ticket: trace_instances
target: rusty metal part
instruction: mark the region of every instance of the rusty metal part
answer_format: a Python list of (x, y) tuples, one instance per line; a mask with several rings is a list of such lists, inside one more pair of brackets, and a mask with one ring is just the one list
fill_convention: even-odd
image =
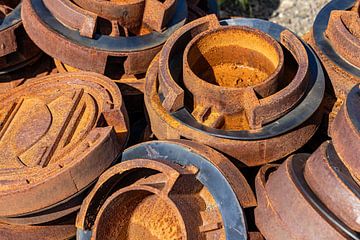
[(2, 239), (11, 240), (19, 240), (17, 239), (26, 240), (61, 240), (73, 240), (76, 235), (76, 231), (75, 222), (76, 214), (72, 214), (63, 218), (40, 225), (15, 225), (7, 224), (0, 222), (0, 235)]
[(104, 170), (108, 168), (117, 157), (127, 140), (127, 115), (121, 97), (121, 93), (115, 84), (109, 79), (98, 74), (78, 72), (80, 73), (55, 74), (30, 81), (26, 84), (13, 89), (4, 94), (0, 95), (0, 149), (2, 153), (0, 159), (0, 217), (14, 217), (37, 212), (65, 201), (87, 188)]
[(57, 72), (53, 63), (52, 59), (48, 56), (43, 55), (33, 63), (31, 63), (20, 69), (4, 74), (0, 74), (0, 93), (4, 93), (10, 89), (14, 88), (23, 84), (24, 84), (34, 78), (45, 76), (56, 73)]
[[(120, 89), (123, 96), (133, 96), (140, 95), (144, 93), (145, 77), (142, 73), (138, 75), (122, 75), (119, 80), (116, 76), (112, 76), (112, 80), (117, 83)], [(55, 64), (57, 69), (60, 73), (72, 72), (76, 72), (81, 71), (78, 69), (65, 64), (58, 60), (54, 59)]]
[(78, 69), (100, 73), (118, 81), (133, 88), (143, 90), (144, 81), (136, 75), (145, 73), (152, 59), (161, 49), (163, 44), (169, 36), (185, 22), (187, 17), (187, 5), (185, 0), (173, 0), (159, 1), (155, 0), (141, 1), (134, 0), (121, 2), (86, 0), (77, 0), (73, 2), (69, 0), (25, 0), (23, 4), (22, 13), (24, 25), (29, 35), (40, 48), (51, 56), (65, 64)]
[(331, 134), (334, 147), (339, 156), (341, 160), (349, 170), (352, 175), (359, 185), (360, 183), (360, 165), (359, 161), (360, 151), (360, 113), (359, 109), (360, 103), (360, 90), (359, 85), (354, 86), (347, 96), (347, 97), (336, 117), (331, 128)]
[[(231, 19), (219, 23), (215, 16), (207, 16), (186, 25), (169, 38), (162, 51), (150, 66), (146, 77), (145, 102), (152, 125), (152, 130), (158, 139), (175, 139), (184, 138), (194, 140), (215, 148), (237, 159), (248, 166), (254, 166), (277, 160), (296, 150), (306, 143), (316, 131), (322, 114), (318, 109), (322, 100), (324, 91), (324, 77), (320, 64), (311, 49), (300, 41), (295, 35), (278, 25), (266, 21), (253, 19)], [(279, 45), (285, 49), (285, 54)], [(281, 77), (281, 82), (276, 80)], [(282, 146), (279, 150), (279, 142)]]
[(80, 191), (76, 194), (62, 201), (51, 206), (45, 208), (38, 211), (32, 212), (28, 214), (24, 214), (13, 217), (0, 217), (0, 222), (7, 224), (18, 225), (33, 225), (46, 224), (53, 221), (57, 221), (59, 219), (67, 218), (71, 214), (79, 210), (82, 202), (88, 193), (88, 189), (94, 184), (90, 184), (92, 185)]
[(329, 121), (331, 123), (339, 110), (347, 94), (354, 85), (360, 82), (360, 63), (358, 57), (360, 50), (360, 32), (359, 5), (356, 0), (333, 0), (324, 7), (319, 13), (314, 23), (313, 30), (304, 38), (315, 50), (324, 66), (329, 77), (329, 86), (327, 89), (327, 94), (332, 97), (327, 106), (327, 110), (330, 114)]
[(359, 221), (360, 211), (360, 188), (352, 178), (348, 170), (338, 157), (332, 145), (326, 142), (316, 151), (310, 156), (306, 163), (304, 175), (305, 179), (309, 186), (316, 195), (327, 207), (333, 213), (348, 226), (353, 230), (360, 233), (360, 225)]
[(0, 235), (2, 239), (11, 240), (40, 240), (38, 239), (45, 240), (65, 240), (72, 239), (76, 234), (76, 227), (72, 224), (62, 225), (64, 224), (45, 226), (47, 225), (41, 226), (24, 226), (8, 225), (0, 223)]
[(40, 54), (40, 49), (34, 45), (34, 44), (29, 38), (23, 28), (20, 15), (21, 9), (21, 1), (2, 1), (0, 4), (0, 75), (5, 74), (16, 70), (23, 67), (25, 65), (30, 62)]
[(76, 226), (78, 239), (114, 239), (127, 237), (131, 239), (143, 238), (148, 239), (200, 239), (234, 239), (247, 239), (245, 220), (241, 207), (248, 207), (256, 205), (256, 201), (250, 188), (245, 179), (232, 163), (222, 155), (208, 147), (190, 141), (180, 140), (178, 141), (154, 141), (140, 144), (126, 150), (122, 156), (122, 163), (116, 165), (108, 170), (102, 175), (94, 188), (85, 200), (78, 215)]
[(310, 188), (305, 179), (303, 174), (306, 162), (309, 157), (307, 154), (298, 154), (290, 157), (280, 166), (268, 165), (263, 167), (260, 171), (256, 179), (256, 189), (258, 206), (255, 210), (256, 225), (267, 240), (278, 239), (359, 239), (359, 234), (351, 230), (332, 213), (319, 199)]

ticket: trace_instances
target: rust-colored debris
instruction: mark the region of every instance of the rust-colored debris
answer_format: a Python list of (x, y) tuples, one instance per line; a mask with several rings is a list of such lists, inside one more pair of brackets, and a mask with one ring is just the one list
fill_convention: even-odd
[[(324, 82), (321, 68), (314, 54), (294, 34), (278, 25), (263, 20), (261, 24), (282, 30), (280, 35), (270, 31), (268, 33), (246, 26), (246, 22), (242, 23), (242, 19), (229, 20), (228, 24), (233, 26), (221, 26), (215, 16), (208, 16), (189, 23), (173, 34), (166, 43), (162, 51), (149, 68), (146, 78), (145, 101), (151, 122), (152, 130), (158, 139), (174, 139), (185, 138), (197, 141), (213, 147), (235, 158), (249, 166), (259, 165), (282, 158), (304, 145), (315, 132), (320, 121), (321, 113), (318, 109), (323, 96)], [(313, 93), (313, 100), (309, 100), (310, 108), (300, 108)], [(284, 120), (288, 121), (286, 127), (280, 123)], [(318, 91), (314, 90), (315, 85), (319, 86)], [(317, 72), (311, 69), (317, 67)]]
[(317, 18), (313, 27), (313, 31), (307, 34), (304, 38), (315, 50), (322, 62), (329, 77), (329, 86), (327, 89), (327, 94), (326, 111), (330, 113), (329, 120), (331, 124), (345, 99), (347, 94), (354, 85), (360, 82), (360, 62), (359, 58), (360, 48), (360, 33), (359, 2), (356, 0), (333, 0), (321, 10)]
[(187, 16), (187, 5), (185, 0), (167, 0), (163, 1), (153, 0), (119, 1), (73, 0), (23, 0), (22, 14), (25, 28), (32, 40), (44, 51), (58, 61), (57, 65), (61, 71), (71, 68), (95, 72), (104, 74), (123, 85), (126, 90), (125, 94), (139, 94), (143, 89), (145, 73), (152, 59), (161, 49), (163, 44), (170, 35), (186, 21)]
[[(181, 141), (156, 141), (140, 144), (124, 151), (121, 163), (114, 166), (101, 175), (96, 185), (84, 201), (77, 219), (77, 237), (82, 240), (89, 239), (194, 239), (247, 239), (247, 234), (244, 216), (241, 207), (251, 207), (256, 203), (252, 192), (245, 179), (229, 160), (217, 152), (208, 147), (189, 141), (179, 140)], [(261, 235), (252, 233), (253, 239), (258, 239)]]
[(77, 210), (76, 206), (66, 203), (74, 199), (87, 188), (103, 171), (109, 167), (119, 154), (127, 139), (127, 115), (121, 97), (120, 91), (110, 79), (94, 73), (57, 74), (31, 80), (26, 84), (10, 90), (0, 96), (0, 188), (0, 211), (1, 221), (12, 222), (19, 224), (36, 224), (54, 220)]
[(360, 101), (360, 93), (359, 84), (350, 91), (345, 102), (334, 121), (332, 130), (333, 142), (324, 142), (312, 155), (302, 154), (297, 154), (289, 158), (281, 165), (267, 165), (261, 168), (256, 179), (256, 187), (258, 206), (255, 210), (255, 218), (257, 226), (266, 239), (270, 240), (274, 239), (359, 239), (360, 225), (359, 221), (360, 213), (360, 195), (358, 158), (359, 154), (360, 118), (358, 108)]

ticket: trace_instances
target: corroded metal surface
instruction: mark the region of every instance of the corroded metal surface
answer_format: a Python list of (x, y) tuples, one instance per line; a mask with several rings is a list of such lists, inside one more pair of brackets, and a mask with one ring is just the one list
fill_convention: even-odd
[[(34, 45), (27, 35), (23, 27), (20, 16), (21, 8), (20, 1), (1, 1), (0, 4), (0, 81), (2, 82), (5, 77), (8, 81), (14, 79), (9, 79), (9, 75), (14, 74), (14, 72), (22, 68), (35, 62), (40, 56), (40, 49)], [(4, 84), (0, 83), (2, 87), (11, 87), (18, 84), (16, 81), (8, 84)]]
[[(127, 237), (133, 239), (143, 238), (148, 239), (167, 239), (171, 238), (182, 239), (241, 239), (247, 239), (247, 234), (245, 222), (241, 207), (250, 207), (256, 204), (253, 194), (245, 179), (237, 169), (224, 156), (209, 148), (190, 141), (179, 140), (174, 142), (164, 141), (157, 141), (140, 144), (128, 149), (123, 153), (122, 162), (109, 169), (102, 175), (94, 188), (84, 201), (77, 219), (76, 225), (78, 229), (77, 235), (78, 239), (114, 239)], [(254, 233), (254, 237), (260, 236)]]
[[(119, 80), (114, 77), (111, 79), (117, 83), (120, 89), (122, 94), (125, 96), (136, 96), (143, 93), (144, 92), (145, 78), (144, 74), (141, 74), (137, 75), (123, 75)], [(78, 69), (70, 66), (63, 63), (58, 60), (54, 59), (55, 64), (57, 69), (60, 73), (72, 72), (76, 72), (81, 71)]]
[(266, 239), (360, 239), (360, 201), (359, 168), (358, 162), (360, 137), (360, 114), (358, 110), (360, 102), (360, 88), (357, 84), (350, 92), (333, 123), (332, 132), (332, 142), (328, 141), (322, 144), (312, 155), (298, 154), (288, 158), (282, 165), (268, 165), (263, 167), (258, 174), (256, 181), (256, 187), (258, 206), (255, 211), (256, 224)]
[[(169, 38), (161, 52), (149, 68), (146, 78), (145, 101), (151, 122), (152, 130), (158, 139), (174, 139), (185, 138), (197, 141), (213, 147), (237, 159), (246, 165), (253, 166), (280, 159), (299, 148), (309, 140), (316, 130), (322, 114), (318, 109), (323, 98), (324, 86), (324, 77), (319, 62), (308, 46), (304, 45), (294, 34), (275, 24), (265, 21), (250, 19), (233, 19), (222, 22), (222, 27), (215, 16), (208, 16), (189, 23)], [(273, 151), (281, 142), (281, 150)], [(284, 54), (282, 47), (287, 50)]]
[(337, 115), (335, 119), (331, 128), (331, 133), (332, 139), (335, 149), (343, 163), (344, 163), (354, 177), (354, 178), (360, 185), (360, 165), (359, 161), (360, 151), (360, 113), (359, 109), (360, 103), (360, 90), (359, 85), (356, 85), (348, 94), (345, 101)]
[(279, 239), (359, 239), (359, 235), (356, 232), (352, 231), (331, 212), (319, 199), (308, 185), (303, 175), (305, 164), (310, 155), (302, 154), (298, 154), (288, 158), (281, 166), (263, 166), (256, 179), (256, 190), (258, 202), (258, 206), (255, 210), (255, 214), (256, 224), (266, 239), (272, 240)]
[(0, 223), (0, 235), (2, 239), (11, 240), (20, 240), (18, 239), (25, 240), (65, 240), (72, 239), (76, 234), (76, 229), (74, 225), (70, 223), (66, 224), (53, 225), (47, 226), (24, 226), (8, 225)]
[(65, 64), (78, 69), (100, 73), (131, 87), (135, 90), (143, 88), (144, 80), (137, 74), (144, 74), (153, 58), (161, 49), (162, 45), (170, 35), (187, 21), (187, 5), (185, 0), (173, 0), (159, 1), (155, 0), (119, 1), (71, 0), (27, 0), (23, 2), (22, 15), (25, 28), (32, 40), (46, 53)]
[(59, 74), (47, 76), (30, 81), (26, 84), (13, 89), (0, 96), (0, 149), (2, 153), (0, 159), (1, 166), (0, 175), (1, 184), (0, 189), (0, 216), (14, 217), (35, 212), (53, 206), (74, 196), (86, 188), (116, 159), (127, 139), (127, 117), (118, 88), (107, 78), (97, 74), (79, 72), (71, 74)]
[(314, 153), (310, 157), (307, 161), (305, 168), (304, 175), (307, 182), (312, 190), (327, 207), (348, 226), (356, 232), (360, 232), (360, 225), (359, 221), (360, 211), (360, 188), (352, 178), (350, 172), (340, 160), (332, 145), (326, 142)]
[(360, 82), (360, 63), (358, 57), (360, 50), (360, 36), (359, 3), (355, 0), (333, 0), (321, 10), (316, 19), (311, 33), (307, 34), (304, 38), (314, 49), (317, 53), (325, 68), (330, 80), (327, 90), (329, 97), (329, 101), (327, 101), (327, 110), (330, 114), (329, 120), (330, 124), (334, 119), (349, 91), (355, 84)]

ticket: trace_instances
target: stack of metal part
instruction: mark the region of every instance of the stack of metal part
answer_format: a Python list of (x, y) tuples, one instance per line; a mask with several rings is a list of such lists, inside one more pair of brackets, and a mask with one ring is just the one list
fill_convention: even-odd
[(59, 240), (72, 239), (85, 240), (138, 239), (161, 240), (184, 239), (258, 240), (319, 239), (360, 239), (360, 167), (358, 159), (360, 152), (360, 76), (359, 71), (360, 37), (359, 2), (352, 0), (334, 0), (324, 7), (315, 21), (313, 30), (302, 39), (285, 27), (264, 20), (240, 18), (218, 20), (218, 8), (214, 0), (34, 0), (0, 1), (0, 240)]

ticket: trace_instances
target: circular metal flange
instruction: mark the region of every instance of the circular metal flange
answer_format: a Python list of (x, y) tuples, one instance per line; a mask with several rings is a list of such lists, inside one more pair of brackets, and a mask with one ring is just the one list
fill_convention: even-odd
[[(86, 16), (72, 3), (67, 3), (66, 0), (55, 0), (61, 4), (65, 4), (72, 12), (59, 12), (51, 1), (37, 0), (27, 0), (23, 2), (22, 15), (25, 28), (29, 35), (40, 48), (51, 56), (70, 66), (83, 70), (91, 71), (106, 74), (109, 63), (117, 64), (117, 67), (123, 65), (125, 74), (140, 74), (145, 72), (151, 60), (161, 48), (162, 45), (171, 34), (177, 29), (184, 24), (187, 16), (187, 8), (185, 0), (178, 0), (175, 4), (176, 10), (169, 21), (165, 30), (161, 32), (153, 31), (145, 35), (124, 37), (120, 36), (116, 37), (95, 33), (92, 38), (82, 36), (80, 30), (74, 30), (61, 23), (57, 18), (66, 19), (66, 13), (70, 15), (68, 24), (74, 24), (79, 13), (82, 17), (84, 27), (87, 27), (85, 19), (89, 18), (96, 21), (96, 16)], [(51, 11), (47, 8), (51, 6)], [(60, 14), (55, 17), (54, 14)]]
[(1, 124), (0, 135), (0, 147), (2, 154), (0, 158), (0, 185), (0, 216), (7, 217), (14, 217), (38, 212), (72, 197), (86, 188), (116, 159), (127, 140), (127, 115), (121, 98), (121, 94), (116, 85), (109, 79), (98, 74), (80, 72), (69, 74), (56, 74), (32, 80), (26, 84), (10, 90), (0, 96), (0, 120)]
[(74, 219), (67, 219), (69, 220), (64, 220), (50, 223), (45, 225), (27, 226), (8, 225), (0, 222), (0, 235), (3, 239), (10, 240), (19, 240), (17, 239), (26, 240), (40, 240), (38, 239), (47, 240), (68, 240), (72, 239), (76, 234), (76, 229), (74, 225)]
[(0, 217), (0, 222), (5, 224), (16, 225), (21, 225), (23, 226), (28, 225), (32, 225), (47, 224), (50, 222), (57, 221), (60, 219), (67, 218), (71, 214), (78, 211), (84, 198), (88, 195), (88, 190), (93, 184), (89, 186), (70, 197), (69, 198), (55, 204), (47, 207), (38, 211), (31, 212), (30, 214), (22, 214), (15, 217)]
[[(309, 154), (298, 154), (290, 157), (276, 170), (277, 166), (264, 166), (260, 171), (256, 180), (256, 189), (258, 202), (258, 206), (255, 210), (255, 217), (257, 226), (266, 239), (327, 239), (359, 239), (359, 235), (348, 227), (331, 212), (319, 199), (310, 188), (306, 182), (303, 174), (306, 162), (309, 157)], [(271, 219), (270, 223), (268, 219)]]
[[(231, 26), (245, 26), (255, 28), (268, 34), (289, 49), (295, 59), (305, 59), (296, 73), (292, 82), (278, 93), (274, 95), (274, 101), (262, 99), (266, 107), (257, 112), (260, 120), (262, 116), (268, 119), (262, 127), (254, 130), (244, 130), (236, 131), (219, 129), (207, 126), (197, 121), (186, 106), (184, 107), (185, 95), (184, 90), (180, 88), (182, 68), (180, 69), (182, 58), (181, 54), (188, 43), (193, 37), (192, 33), (197, 34), (213, 28), (221, 28), (216, 18), (209, 16), (191, 22), (174, 34), (166, 43), (163, 50), (158, 58), (154, 60), (148, 71), (145, 95), (145, 101), (152, 124), (152, 130), (159, 139), (174, 138), (182, 137), (198, 141), (215, 148), (239, 160), (249, 166), (260, 165), (267, 162), (277, 160), (289, 154), (307, 142), (315, 132), (320, 121), (321, 114), (318, 110), (323, 98), (325, 86), (324, 75), (319, 61), (314, 53), (307, 45), (302, 43), (291, 33), (284, 28), (273, 23), (255, 19), (237, 19), (225, 20), (220, 24)], [(272, 151), (281, 142), (283, 147), (277, 151)], [(277, 106), (281, 111), (275, 113), (271, 108)], [(288, 143), (287, 147), (284, 147), (284, 143)], [(298, 41), (299, 45), (294, 44)], [(214, 103), (210, 101), (210, 105)]]
[(337, 115), (331, 127), (331, 134), (334, 147), (340, 158), (345, 165), (349, 170), (352, 175), (359, 185), (360, 183), (360, 167), (359, 163), (360, 147), (360, 114), (359, 110), (360, 102), (360, 84), (354, 86), (347, 96), (345, 101)]
[[(354, 76), (360, 77), (360, 69), (349, 62), (339, 55), (338, 50), (337, 52), (332, 44), (326, 36), (326, 32), (328, 27), (329, 21), (332, 11), (337, 10), (347, 10), (354, 6), (356, 2), (355, 0), (333, 0), (329, 3), (320, 11), (315, 20), (313, 28), (313, 35), (316, 45), (324, 55), (339, 67)], [(341, 47), (347, 47), (342, 45)], [(360, 41), (360, 39), (357, 40)]]
[(316, 19), (312, 31), (304, 37), (317, 53), (325, 69), (330, 80), (327, 89), (327, 99), (325, 103), (326, 112), (329, 112), (329, 125), (331, 125), (345, 99), (347, 94), (354, 85), (360, 82), (360, 70), (357, 54), (360, 48), (359, 28), (360, 24), (359, 11), (359, 4), (352, 0), (334, 0), (329, 3), (321, 10)]
[[(122, 156), (122, 162), (111, 168), (100, 177), (98, 182), (83, 204), (77, 219), (77, 237), (82, 240), (103, 238), (103, 233), (113, 237), (124, 224), (128, 225), (130, 220), (121, 224), (117, 219), (116, 213), (109, 217), (110, 212), (125, 213), (121, 209), (138, 209), (126, 211), (132, 215), (131, 219), (145, 226), (146, 231), (151, 232), (162, 239), (164, 231), (158, 231), (166, 227), (168, 223), (167, 219), (171, 220), (171, 231), (165, 231), (183, 239), (197, 239), (200, 233), (205, 239), (247, 239), (247, 232), (242, 207), (250, 207), (256, 204), (253, 194), (245, 179), (230, 161), (220, 154), (208, 147), (189, 141), (181, 140), (177, 141), (154, 141), (140, 144), (125, 150)], [(139, 195), (140, 191), (151, 198), (140, 201), (143, 205), (147, 201), (155, 211), (149, 211), (140, 204), (139, 199), (135, 198), (135, 192)], [(168, 217), (172, 211), (177, 217)], [(129, 234), (141, 234), (135, 230)], [(197, 208), (200, 198), (202, 207)], [(159, 199), (155, 203), (150, 200), (154, 198)], [(128, 216), (122, 216), (121, 219), (129, 219)], [(128, 233), (134, 227), (128, 227)], [(167, 201), (166, 208), (163, 201)], [(157, 224), (160, 220), (161, 224)]]
[(16, 6), (10, 13), (6, 14), (4, 18), (0, 23), (0, 75), (6, 74), (12, 72), (21, 68), (39, 58), (41, 52), (29, 38), (23, 28), (20, 15), (21, 9), (21, 1), (17, 1), (19, 2)]
[(316, 151), (310, 156), (306, 163), (304, 175), (307, 183), (311, 189), (316, 195), (326, 206), (330, 210), (343, 222), (353, 230), (360, 233), (360, 225), (358, 221), (360, 210), (360, 188), (353, 179), (349, 171), (341, 161), (337, 155), (332, 144), (328, 142), (326, 142)]

